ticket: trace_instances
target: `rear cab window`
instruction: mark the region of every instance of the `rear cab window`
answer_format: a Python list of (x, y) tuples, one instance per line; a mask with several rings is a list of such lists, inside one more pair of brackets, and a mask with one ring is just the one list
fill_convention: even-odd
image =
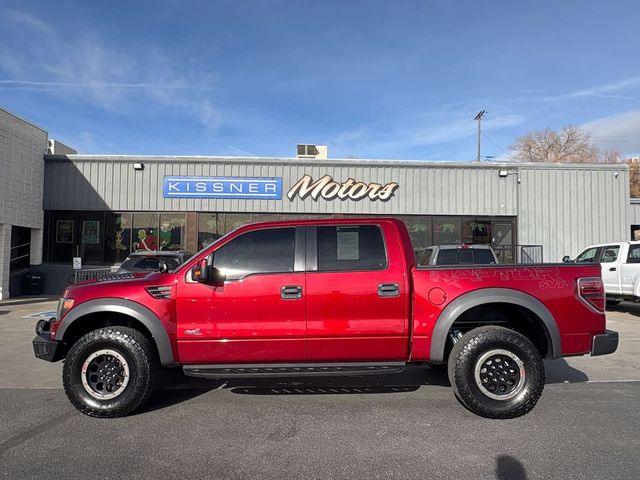
[(318, 271), (348, 271), (381, 270), (386, 268), (388, 264), (384, 239), (381, 228), (376, 225), (359, 225), (355, 226), (317, 226), (317, 241)]
[(611, 263), (616, 261), (618, 257), (619, 253), (620, 247), (619, 245), (611, 245), (602, 247), (600, 258), (600, 263)]
[(627, 259), (627, 263), (640, 263), (640, 245), (630, 245), (629, 251)]

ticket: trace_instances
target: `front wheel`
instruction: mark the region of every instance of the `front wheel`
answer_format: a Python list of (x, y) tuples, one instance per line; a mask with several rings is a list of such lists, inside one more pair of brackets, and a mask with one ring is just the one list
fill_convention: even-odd
[(98, 329), (85, 335), (72, 346), (66, 357), (63, 368), (63, 383), (66, 395), (74, 406), (84, 414), (95, 417), (117, 417), (126, 415), (142, 405), (147, 400), (153, 389), (157, 370), (154, 351), (146, 337), (138, 331), (132, 328), (115, 326)]
[(540, 354), (534, 345), (523, 335), (503, 327), (488, 326), (474, 329), (465, 334), (454, 346), (449, 357), (448, 373), (450, 382), (459, 401), (472, 412), (484, 417), (493, 418), (513, 418), (524, 415), (533, 409), (542, 393), (545, 381), (544, 365)]

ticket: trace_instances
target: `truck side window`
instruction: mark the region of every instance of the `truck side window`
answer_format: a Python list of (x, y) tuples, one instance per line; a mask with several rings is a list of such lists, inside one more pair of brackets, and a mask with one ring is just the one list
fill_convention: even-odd
[(376, 270), (387, 268), (386, 252), (382, 233), (379, 227), (375, 225), (363, 225), (359, 226), (318, 226), (317, 231), (318, 255), (318, 271)]
[(608, 263), (616, 261), (617, 259), (620, 247), (616, 245), (612, 245), (610, 246), (606, 246), (602, 248), (602, 253), (599, 261), (602, 263)]
[(629, 249), (628, 257), (627, 259), (627, 263), (640, 263), (640, 245), (631, 245)]
[(294, 258), (295, 228), (279, 228), (254, 231), (246, 233), (232, 240), (214, 252), (214, 266), (223, 271), (226, 275), (228, 280), (236, 280), (251, 274), (262, 273), (285, 273), (294, 271)]
[(594, 247), (586, 250), (579, 254), (575, 261), (577, 263), (595, 263), (596, 261), (596, 255), (598, 251), (598, 247)]

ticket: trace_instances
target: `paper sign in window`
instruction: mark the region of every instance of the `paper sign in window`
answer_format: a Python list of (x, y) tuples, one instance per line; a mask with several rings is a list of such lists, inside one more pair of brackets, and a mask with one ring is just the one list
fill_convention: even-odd
[(337, 260), (359, 260), (359, 253), (358, 230), (345, 230), (337, 229)]

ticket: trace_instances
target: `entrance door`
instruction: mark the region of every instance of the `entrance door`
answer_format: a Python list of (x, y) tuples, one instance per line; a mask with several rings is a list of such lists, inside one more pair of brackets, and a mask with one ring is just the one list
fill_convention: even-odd
[[(408, 344), (407, 329), (408, 307), (408, 290), (404, 266), (400, 262), (401, 255), (399, 243), (389, 225), (324, 226), (310, 227), (306, 233), (315, 241), (307, 243), (307, 258), (311, 266), (307, 265), (307, 313), (308, 359), (312, 362), (355, 361), (397, 361), (406, 359)], [(382, 232), (385, 227), (389, 230), (384, 237)], [(384, 238), (391, 239), (385, 246)]]
[[(305, 289), (305, 275), (301, 268), (295, 271), (296, 243), (296, 229), (292, 227), (268, 229), (248, 232), (235, 237), (215, 250), (208, 261), (226, 274), (227, 279), (222, 287), (193, 282), (188, 272), (180, 281), (177, 299), (177, 335), (181, 361), (186, 364), (284, 362), (306, 360)], [(299, 246), (303, 252), (304, 245)]]
[(517, 262), (516, 252), (514, 244), (515, 237), (514, 226), (514, 219), (502, 220), (494, 219), (492, 222), (492, 230), (493, 234), (492, 241), (492, 246), (498, 258), (499, 263), (504, 264), (512, 264)]

